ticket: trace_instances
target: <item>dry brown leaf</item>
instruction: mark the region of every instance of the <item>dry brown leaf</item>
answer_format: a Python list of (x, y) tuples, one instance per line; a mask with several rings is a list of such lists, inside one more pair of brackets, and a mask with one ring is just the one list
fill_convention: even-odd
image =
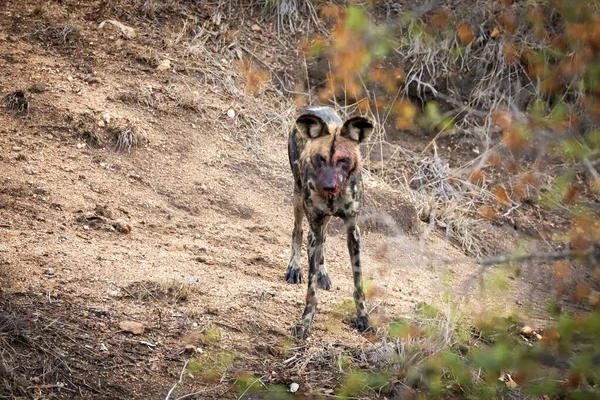
[(470, 176), (469, 178), (470, 182), (477, 184), (479, 184), (483, 179), (485, 173), (484, 173), (483, 169), (478, 169), (474, 171), (473, 171)]
[(342, 13), (341, 7), (336, 4), (328, 2), (320, 8), (319, 13), (322, 18), (326, 19), (330, 19), (337, 20), (341, 17)]
[(496, 210), (492, 207), (486, 205), (482, 205), (484, 206), (479, 207), (478, 212), (481, 216), (487, 219), (492, 220), (496, 220), (497, 216), (497, 214)]
[(553, 272), (556, 277), (560, 279), (565, 279), (569, 277), (570, 275), (570, 268), (568, 264), (564, 261), (560, 260), (556, 262), (555, 262), (553, 266)]
[[(512, 151), (518, 151), (524, 148), (528, 141), (526, 137), (516, 128), (512, 126), (505, 130), (503, 137), (504, 142), (505, 142), (507, 147)], [(515, 173), (518, 172), (518, 168), (514, 169)]]
[(397, 116), (396, 121), (396, 129), (412, 129), (414, 120), (417, 111), (415, 106), (411, 102), (407, 100), (401, 100), (395, 104), (394, 109)]
[(512, 124), (512, 117), (510, 113), (504, 110), (498, 110), (498, 109), (491, 112), (490, 117), (494, 123), (497, 127), (503, 130), (508, 129)]
[(433, 25), (434, 26), (438, 28), (442, 29), (447, 27), (449, 22), (449, 14), (447, 10), (440, 10), (431, 15), (430, 20)]
[(496, 27), (494, 27), (491, 33), (491, 37), (494, 38), (495, 38), (499, 37), (501, 33), (499, 29)]
[(563, 201), (564, 204), (567, 205), (573, 204), (577, 199), (579, 197), (579, 193), (580, 193), (579, 189), (576, 185), (570, 184), (564, 196)]
[(577, 301), (581, 301), (588, 297), (591, 293), (591, 289), (589, 285), (586, 283), (579, 283), (576, 288), (575, 291), (575, 298)]
[(468, 45), (475, 41), (475, 35), (472, 28), (466, 23), (462, 22), (458, 24), (457, 31), (457, 35), (460, 41), (463, 45)]
[(517, 52), (514, 47), (511, 43), (505, 43), (502, 48), (503, 54), (505, 61), (509, 64), (513, 64), (517, 62), (519, 58)]
[(496, 185), (493, 190), (493, 192), (500, 204), (505, 205), (510, 205), (511, 201), (506, 191), (502, 185)]

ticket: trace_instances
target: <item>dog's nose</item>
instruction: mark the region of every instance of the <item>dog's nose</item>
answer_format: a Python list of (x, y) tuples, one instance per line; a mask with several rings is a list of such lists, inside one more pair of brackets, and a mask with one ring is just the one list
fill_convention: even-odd
[(335, 185), (333, 184), (326, 184), (323, 186), (323, 190), (326, 192), (331, 193), (335, 191)]

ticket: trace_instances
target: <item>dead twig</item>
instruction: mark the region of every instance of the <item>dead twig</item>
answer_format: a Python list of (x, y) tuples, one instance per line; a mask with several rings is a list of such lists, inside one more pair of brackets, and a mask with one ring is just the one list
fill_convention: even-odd
[(567, 250), (555, 253), (535, 253), (520, 255), (503, 255), (489, 258), (478, 261), (478, 264), (483, 268), (509, 262), (521, 262), (534, 260), (543, 261), (550, 261), (580, 257), (585, 257), (591, 254), (594, 249), (595, 248), (591, 247), (584, 250)]
[(189, 362), (189, 360), (186, 360), (183, 367), (181, 371), (179, 380), (174, 384), (167, 394), (165, 400), (168, 400), (175, 389), (178, 385), (178, 384), (182, 383), (183, 377), (183, 375)]

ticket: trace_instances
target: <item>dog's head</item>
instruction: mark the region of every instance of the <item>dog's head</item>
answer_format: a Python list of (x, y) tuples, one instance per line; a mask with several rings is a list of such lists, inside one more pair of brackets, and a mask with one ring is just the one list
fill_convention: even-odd
[(321, 112), (313, 112), (309, 109), (297, 118), (296, 127), (299, 134), (307, 140), (301, 156), (301, 162), (305, 177), (309, 177), (319, 195), (328, 199), (336, 198), (347, 184), (349, 177), (360, 169), (361, 161), (359, 146), (363, 141), (368, 140), (374, 128), (372, 123), (368, 119), (361, 117), (355, 117), (343, 122), (334, 114), (332, 118), (327, 118), (328, 115)]

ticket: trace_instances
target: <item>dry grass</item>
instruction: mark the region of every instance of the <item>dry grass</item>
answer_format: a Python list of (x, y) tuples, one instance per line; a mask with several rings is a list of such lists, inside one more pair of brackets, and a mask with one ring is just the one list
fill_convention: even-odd
[(431, 228), (441, 228), (445, 233), (446, 238), (453, 242), (458, 243), (467, 254), (477, 257), (483, 256), (487, 252), (478, 227), (479, 219), (475, 217), (479, 206), (492, 198), (492, 194), (484, 188), (472, 184), (464, 179), (461, 172), (450, 168), (449, 164), (440, 158), (434, 145), (434, 154), (430, 157), (423, 157), (415, 162), (416, 171), (409, 181), (409, 185), (413, 190), (411, 194), (419, 217), (423, 221), (429, 223)]
[(125, 152), (129, 153), (138, 146), (147, 141), (147, 133), (139, 126), (130, 121), (122, 121), (124, 122), (119, 122), (113, 126), (109, 127), (108, 131), (113, 140), (115, 152)]
[(187, 301), (188, 298), (194, 289), (187, 283), (178, 281), (163, 282), (149, 281), (145, 281), (143, 282), (135, 282), (122, 289), (123, 291), (124, 297), (140, 301), (146, 301), (150, 300), (155, 301), (166, 301), (170, 303), (177, 304)]
[(53, 25), (44, 27), (26, 35), (26, 37), (30, 40), (39, 42), (49, 46), (57, 46), (55, 47), (74, 49), (79, 45), (80, 45), (83, 39), (81, 32), (78, 28), (70, 24), (63, 24)]
[[(527, 77), (523, 65), (506, 58), (505, 39), (497, 40), (489, 36), (494, 26), (494, 5), (475, 1), (448, 1), (434, 9), (408, 12), (400, 45), (395, 51), (404, 61), (407, 66), (405, 92), (416, 93), (422, 100), (436, 98), (451, 107), (453, 112), (463, 115), (456, 122), (456, 128), (461, 133), (483, 137), (486, 131), (482, 121), (489, 111), (501, 106), (517, 105), (519, 109), (524, 109), (537, 95), (537, 85)], [(474, 40), (467, 44), (453, 31), (442, 30), (432, 36), (425, 33), (424, 22), (425, 14), (435, 12), (445, 12), (451, 12), (458, 23), (465, 23), (472, 32)], [(539, 50), (547, 44), (537, 39), (528, 24), (520, 23), (511, 37), (532, 50)], [(518, 3), (513, 6), (513, 14), (525, 19), (527, 3)], [(452, 29), (449, 25), (444, 29)], [(438, 88), (444, 88), (443, 92)]]
[(9, 108), (14, 110), (18, 113), (28, 113), (30, 108), (30, 103), (29, 96), (26, 91), (20, 90), (16, 90), (4, 96), (3, 101), (5, 105)]

